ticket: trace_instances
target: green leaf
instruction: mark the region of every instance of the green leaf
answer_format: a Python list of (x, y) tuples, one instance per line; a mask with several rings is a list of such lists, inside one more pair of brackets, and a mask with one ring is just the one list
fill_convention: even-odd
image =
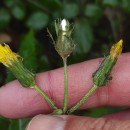
[(79, 10), (79, 8), (77, 4), (73, 3), (69, 4), (65, 4), (63, 7), (62, 13), (64, 17), (69, 18), (73, 18), (78, 14)]
[(37, 64), (37, 52), (36, 48), (37, 40), (36, 42), (34, 31), (30, 30), (28, 33), (23, 36), (20, 46), (19, 51), (20, 54), (23, 58), (23, 62), (26, 67), (31, 70), (36, 71), (38, 65)]
[(30, 28), (38, 30), (43, 28), (44, 27), (48, 24), (49, 19), (48, 15), (44, 14), (46, 13), (40, 12), (36, 12), (32, 14), (27, 21), (27, 23), (26, 23), (29, 28), (30, 26)]
[(119, 2), (119, 0), (103, 0), (103, 4), (109, 6), (115, 7), (118, 6)]
[(92, 4), (88, 4), (87, 6), (86, 4), (85, 11), (85, 15), (91, 17), (100, 17), (102, 15), (102, 11), (100, 7), (96, 5)]
[(18, 0), (4, 0), (4, 4), (9, 8), (12, 14), (16, 19), (21, 20), (24, 18), (26, 12), (25, 11), (25, 6), (22, 1)]
[(14, 5), (15, 2), (16, 4), (17, 0), (5, 0), (3, 1), (6, 6), (10, 8), (11, 7)]
[(93, 40), (93, 34), (90, 26), (87, 20), (83, 19), (85, 20), (82, 20), (79, 22), (75, 24), (74, 35), (74, 40), (76, 44), (76, 47), (74, 53), (83, 54), (85, 54), (89, 52), (92, 46)]
[(0, 129), (3, 130), (8, 130), (10, 122), (10, 120), (0, 116)]
[(25, 8), (21, 6), (17, 5), (15, 5), (12, 9), (12, 13), (15, 18), (19, 20), (22, 20), (24, 18), (25, 14)]
[(7, 83), (16, 79), (16, 77), (12, 74), (13, 73), (8, 70), (7, 71), (7, 76), (5, 82)]
[(31, 119), (18, 119), (16, 120), (10, 120), (10, 123), (9, 130), (25, 130), (25, 129), (27, 125), (30, 120)]
[[(10, 123), (9, 130), (19, 130), (19, 120), (10, 120)], [(21, 128), (20, 127), (20, 129), (21, 129)]]
[(0, 9), (0, 29), (2, 29), (8, 25), (10, 21), (11, 17), (9, 13), (6, 9)]
[(122, 0), (122, 6), (125, 11), (129, 13), (130, 13), (130, 0)]
[(38, 66), (38, 70), (39, 72), (43, 71), (47, 71), (48, 69), (48, 72), (51, 68), (48, 57), (44, 55), (40, 54), (43, 56), (40, 56), (38, 63), (39, 65)]
[(114, 107), (106, 106), (104, 107), (100, 107), (88, 109), (87, 111), (83, 111), (80, 115), (80, 113), (77, 115), (88, 116), (95, 117), (99, 117), (109, 114), (116, 112), (118, 112), (128, 109), (127, 107)]

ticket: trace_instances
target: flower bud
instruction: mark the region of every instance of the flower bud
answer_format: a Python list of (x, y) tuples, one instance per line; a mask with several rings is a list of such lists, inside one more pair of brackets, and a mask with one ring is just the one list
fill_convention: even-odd
[(13, 52), (12, 51), (8, 45), (6, 44), (0, 44), (0, 62), (6, 66), (15, 76), (20, 82), (23, 86), (27, 87), (30, 86), (30, 87), (34, 85), (35, 79), (35, 78), (34, 74), (30, 72), (30, 71), (26, 69), (22, 63), (22, 58), (17, 54)]
[(111, 57), (116, 58), (121, 54), (123, 46), (122, 48), (122, 46), (123, 40), (121, 39), (118, 43), (114, 44), (111, 49), (110, 52)]
[(98, 86), (102, 86), (106, 85), (109, 80), (111, 79), (110, 74), (112, 70), (112, 69), (114, 66), (116, 62), (119, 55), (121, 54), (123, 46), (122, 48), (122, 44), (123, 42), (121, 39), (120, 41), (113, 45), (110, 51), (110, 55), (109, 55), (104, 59), (99, 67), (93, 75), (93, 83)]
[[(61, 26), (63, 31), (66, 31), (67, 29), (67, 23), (66, 19), (63, 19), (61, 22)], [(68, 24), (69, 24), (69, 23), (68, 22)]]
[(57, 36), (57, 40), (55, 44), (55, 48), (59, 55), (64, 59), (68, 57), (72, 52), (74, 49), (75, 45), (73, 39), (71, 37), (72, 31), (73, 29), (71, 28), (69, 23), (68, 20), (64, 19), (61, 21), (55, 21), (55, 28)]

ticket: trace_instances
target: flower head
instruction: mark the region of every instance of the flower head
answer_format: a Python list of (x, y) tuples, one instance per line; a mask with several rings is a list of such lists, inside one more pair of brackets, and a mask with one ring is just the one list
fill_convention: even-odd
[(99, 67), (93, 75), (93, 83), (98, 86), (102, 86), (106, 85), (111, 78), (110, 74), (113, 68), (116, 63), (118, 57), (121, 53), (122, 51), (122, 46), (123, 40), (120, 40), (120, 41), (113, 45), (110, 51), (110, 55), (109, 55), (104, 59)]
[(20, 82), (23, 86), (27, 87), (29, 86), (31, 87), (33, 83), (34, 85), (35, 79), (34, 80), (35, 76), (35, 75), (28, 70), (22, 63), (21, 58), (19, 58), (20, 56), (13, 52), (7, 44), (0, 44), (0, 62), (4, 64), (15, 76)]
[(68, 20), (64, 19), (62, 21), (58, 20), (59, 21), (55, 21), (55, 28), (57, 36), (57, 39), (55, 44), (55, 48), (58, 53), (63, 59), (68, 57), (72, 52), (74, 49), (75, 45), (73, 40), (72, 37), (71, 38), (73, 28), (71, 27)]
[(121, 38), (121, 40), (117, 42), (117, 43), (113, 45), (110, 51), (110, 56), (113, 56), (111, 57), (116, 58), (121, 54), (123, 46), (123, 40)]
[(11, 65), (13, 60), (18, 60), (19, 55), (15, 54), (17, 53), (12, 52), (12, 51), (8, 45), (6, 44), (0, 44), (0, 62), (4, 64), (5, 66), (9, 67), (9, 65)]

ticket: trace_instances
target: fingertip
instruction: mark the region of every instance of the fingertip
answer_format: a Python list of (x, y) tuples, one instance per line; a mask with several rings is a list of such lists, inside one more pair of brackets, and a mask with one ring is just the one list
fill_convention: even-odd
[(64, 122), (63, 118), (56, 116), (42, 115), (38, 115), (36, 116), (31, 120), (26, 129), (27, 130), (64, 130), (65, 124), (65, 120)]

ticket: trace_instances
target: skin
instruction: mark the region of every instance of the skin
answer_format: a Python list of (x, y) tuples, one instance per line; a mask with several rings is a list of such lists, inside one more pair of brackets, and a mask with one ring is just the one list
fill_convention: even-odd
[[(15, 118), (30, 117), (35, 116), (29, 124), (26, 130), (52, 130), (50, 129), (57, 130), (113, 130), (130, 130), (130, 112), (129, 110), (105, 116), (106, 117), (97, 118), (83, 117), (70, 115), (68, 116), (60, 116), (40, 115), (37, 114), (44, 114), (52, 112), (51, 108), (46, 101), (42, 99), (42, 98), (35, 90), (28, 88), (23, 88), (18, 81), (14, 81), (4, 85), (0, 89), (0, 115), (10, 118)], [(94, 107), (107, 105), (116, 106), (130, 106), (130, 53), (126, 53), (121, 55), (118, 60), (116, 65), (114, 67), (111, 74), (113, 78), (109, 82), (105, 87), (101, 87), (96, 90), (89, 98), (80, 108), (81, 109), (91, 108)], [(93, 72), (97, 69), (102, 60), (101, 58), (96, 59), (69, 66), (68, 68), (69, 78), (69, 102), (68, 106), (71, 107), (90, 89), (92, 85), (92, 81), (91, 76)], [(62, 107), (63, 103), (63, 68), (59, 68), (59, 69), (37, 74), (36, 79), (37, 84), (55, 101), (58, 107)]]

